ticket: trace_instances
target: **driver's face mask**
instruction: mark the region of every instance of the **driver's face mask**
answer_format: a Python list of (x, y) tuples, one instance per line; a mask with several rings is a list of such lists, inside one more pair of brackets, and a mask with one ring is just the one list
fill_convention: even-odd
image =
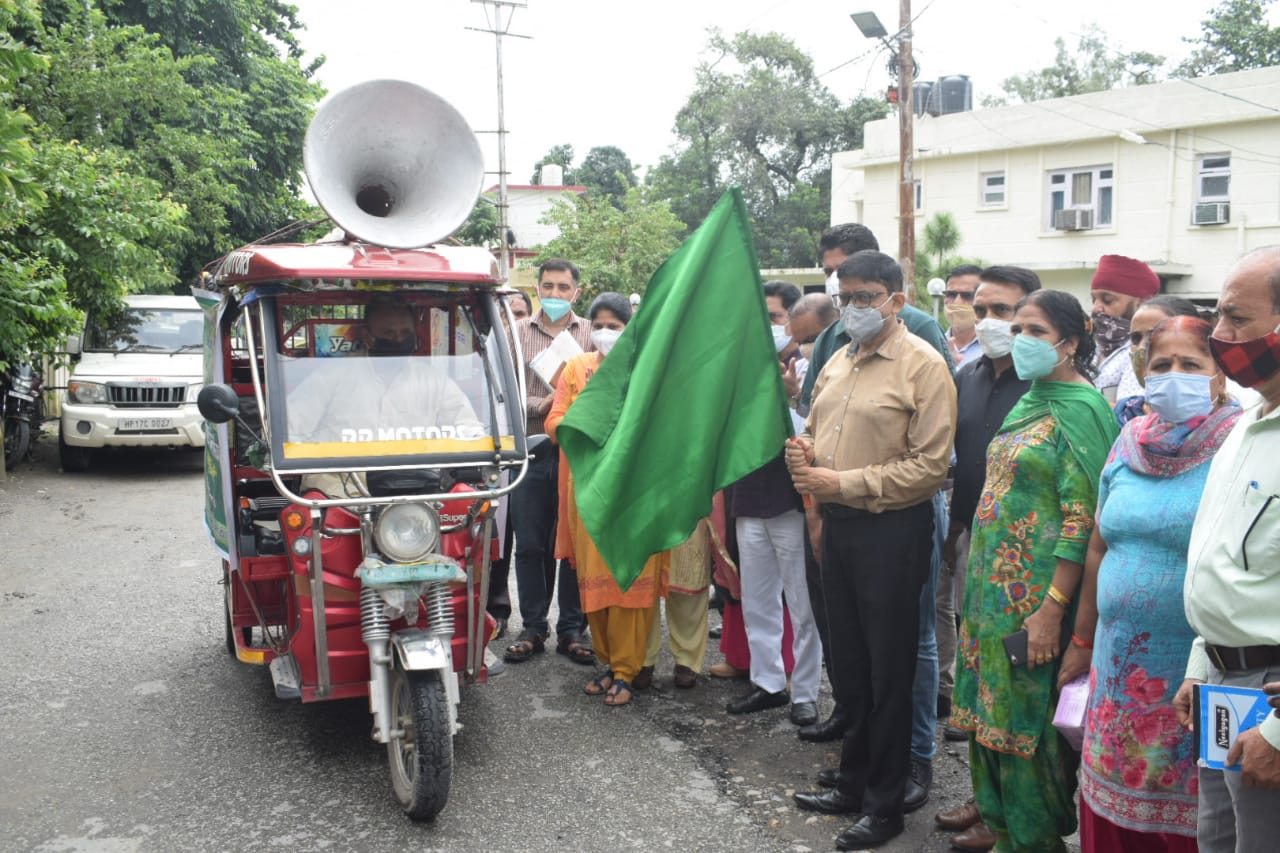
[(371, 356), (402, 356), (411, 354), (417, 350), (417, 340), (414, 334), (410, 333), (402, 337), (375, 337), (370, 341), (368, 349)]

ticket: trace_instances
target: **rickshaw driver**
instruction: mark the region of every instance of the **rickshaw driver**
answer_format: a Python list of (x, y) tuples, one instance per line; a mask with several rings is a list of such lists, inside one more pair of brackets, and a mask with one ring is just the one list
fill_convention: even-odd
[[(397, 298), (372, 300), (365, 308), (365, 333), (369, 358), (325, 359), (322, 369), (316, 369), (287, 395), (288, 440), (292, 442), (353, 442), (416, 438), (475, 439), (487, 433), (462, 389), (425, 357), (411, 357), (419, 343), (412, 309)], [(303, 489), (316, 488), (331, 497), (353, 497), (367, 495), (363, 475), (320, 474), (303, 477)], [(361, 455), (357, 445), (352, 447), (352, 456)]]

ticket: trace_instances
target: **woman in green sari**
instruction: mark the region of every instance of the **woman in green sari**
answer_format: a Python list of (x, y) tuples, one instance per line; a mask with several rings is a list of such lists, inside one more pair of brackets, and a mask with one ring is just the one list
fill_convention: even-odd
[[(1012, 356), (1019, 378), (1034, 380), (1030, 390), (1012, 410), (988, 448), (986, 481), (975, 516), (959, 646), (952, 723), (970, 732), (971, 774), (978, 812), (996, 836), (996, 851), (1064, 851), (1063, 837), (1075, 831), (1075, 772), (1079, 757), (1053, 728), (1057, 673), (1062, 651), (1063, 626), (1074, 625), (1074, 600), (1092, 527), (1100, 472), (1117, 432), (1116, 421), (1104, 397), (1087, 380), (1093, 344), (1081, 304), (1070, 293), (1042, 290), (1031, 293), (1019, 306), (1014, 319)], [(1027, 664), (1014, 667), (1005, 651), (1004, 636), (1027, 630)]]

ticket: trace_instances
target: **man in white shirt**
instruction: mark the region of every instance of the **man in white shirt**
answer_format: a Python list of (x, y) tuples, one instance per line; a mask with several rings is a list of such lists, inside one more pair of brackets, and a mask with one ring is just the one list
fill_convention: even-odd
[[(1254, 688), (1280, 680), (1280, 493), (1280, 319), (1280, 247), (1270, 247), (1248, 254), (1228, 273), (1219, 302), (1220, 318), (1210, 345), (1225, 376), (1260, 392), (1262, 401), (1246, 410), (1212, 461), (1190, 542), (1183, 600), (1188, 621), (1198, 635), (1187, 663), (1187, 678), (1174, 700), (1181, 722), (1189, 724), (1192, 688), (1198, 681)], [(1198, 845), (1201, 852), (1274, 850), (1280, 835), (1280, 719), (1270, 713), (1257, 727), (1240, 734), (1230, 749), (1228, 763), (1241, 762), (1241, 772), (1199, 769)]]

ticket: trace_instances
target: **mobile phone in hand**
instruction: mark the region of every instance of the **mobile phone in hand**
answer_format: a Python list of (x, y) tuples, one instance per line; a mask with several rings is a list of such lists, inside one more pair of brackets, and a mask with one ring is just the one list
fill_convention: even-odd
[(1003, 641), (1010, 663), (1014, 666), (1026, 666), (1028, 658), (1028, 631), (1024, 628), (1003, 637)]

